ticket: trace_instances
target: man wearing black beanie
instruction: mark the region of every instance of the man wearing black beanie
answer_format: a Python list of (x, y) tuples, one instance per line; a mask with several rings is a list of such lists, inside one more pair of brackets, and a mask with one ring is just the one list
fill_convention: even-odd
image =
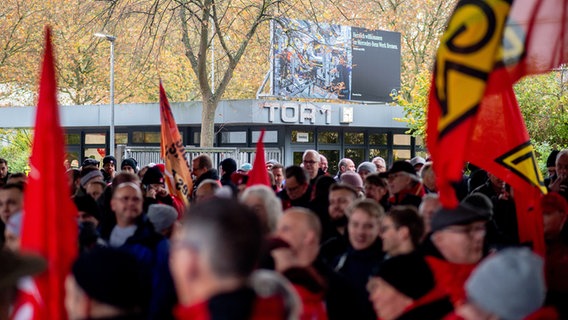
[(145, 300), (145, 295), (149, 295), (149, 288), (144, 288), (141, 274), (136, 271), (140, 269), (136, 258), (124, 251), (107, 247), (105, 248), (98, 248), (82, 255), (76, 260), (72, 268), (72, 273), (67, 277), (65, 285), (66, 291), (65, 305), (70, 320), (93, 319), (118, 320), (145, 319), (140, 311)]
[(373, 306), (378, 317), (383, 320), (433, 320), (441, 319), (453, 311), (453, 305), (443, 291), (435, 290), (435, 282), (433, 273), (427, 263), (422, 256), (416, 253), (411, 253), (390, 258), (382, 262), (369, 281), (368, 289)]

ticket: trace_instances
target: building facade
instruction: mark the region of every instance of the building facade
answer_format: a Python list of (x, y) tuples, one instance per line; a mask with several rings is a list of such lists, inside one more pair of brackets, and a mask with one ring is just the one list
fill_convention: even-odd
[[(284, 165), (300, 164), (303, 151), (314, 148), (327, 157), (330, 165), (330, 172), (337, 170), (337, 162), (344, 157), (352, 158), (356, 164), (380, 156), (390, 162), (400, 159), (409, 159), (417, 154), (423, 155), (423, 143), (405, 133), (408, 127), (398, 119), (405, 117), (401, 107), (382, 104), (356, 104), (320, 103), (274, 100), (227, 100), (220, 102), (215, 119), (216, 136), (215, 147), (251, 148), (255, 146), (261, 130), (266, 129), (264, 142), (266, 148), (280, 149), (282, 155), (281, 160)], [(109, 150), (110, 107), (106, 105), (61, 106), (61, 121), (66, 133), (66, 139), (69, 161), (77, 160), (80, 164), (85, 157), (102, 158)], [(147, 104), (127, 104), (115, 105), (115, 145), (140, 146), (160, 146), (160, 124), (159, 103)], [(179, 128), (184, 144), (188, 146), (199, 146), (202, 107), (200, 102), (171, 103), (171, 108)], [(15, 107), (11, 108), (0, 108), (0, 128), (33, 128), (35, 107)]]

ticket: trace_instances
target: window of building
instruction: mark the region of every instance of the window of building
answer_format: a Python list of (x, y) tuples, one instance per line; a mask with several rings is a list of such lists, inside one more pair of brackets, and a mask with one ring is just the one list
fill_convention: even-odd
[(86, 133), (85, 136), (85, 144), (102, 144), (102, 145), (106, 144), (106, 134), (104, 133)]
[(247, 141), (247, 132), (245, 131), (234, 131), (228, 132), (224, 131), (226, 132), (221, 132), (221, 143), (226, 144), (245, 144)]
[(393, 160), (395, 161), (402, 160), (406, 160), (411, 159), (411, 150), (399, 149), (394, 149), (393, 152)]
[(321, 131), (323, 132), (318, 132), (318, 143), (321, 144), (338, 144), (339, 142), (339, 133), (336, 131)]
[(133, 135), (133, 143), (139, 143), (156, 144), (160, 144), (161, 134), (160, 132), (150, 132), (134, 131), (132, 137)]
[(115, 144), (120, 144), (127, 145), (128, 143), (128, 134), (126, 133), (115, 133)]
[(345, 157), (350, 159), (354, 162), (356, 166), (360, 164), (361, 162), (366, 161), (365, 156), (365, 149), (361, 148), (346, 148), (345, 151)]
[(384, 145), (384, 146), (388, 145), (388, 134), (384, 133), (373, 133), (369, 134), (369, 145)]
[(65, 134), (65, 143), (68, 145), (80, 145), (81, 143), (81, 135), (78, 133), (74, 134)]
[(403, 146), (410, 146), (411, 144), (411, 137), (410, 135), (402, 134), (394, 134), (393, 137), (393, 143), (394, 145)]
[(294, 143), (313, 143), (314, 141), (314, 133), (311, 131), (305, 131), (293, 130), (291, 134), (291, 142)]
[[(278, 143), (278, 131), (265, 131), (265, 133), (263, 141), (265, 143)], [(261, 131), (252, 131), (251, 142), (255, 144), (258, 140), (260, 136)]]
[(344, 144), (347, 145), (361, 145), (365, 143), (364, 137), (364, 133), (360, 132), (345, 132), (344, 135)]
[(328, 170), (329, 174), (337, 172), (337, 166), (340, 159), (340, 155), (339, 150), (318, 150), (318, 151), (321, 155), (325, 156), (328, 161)]

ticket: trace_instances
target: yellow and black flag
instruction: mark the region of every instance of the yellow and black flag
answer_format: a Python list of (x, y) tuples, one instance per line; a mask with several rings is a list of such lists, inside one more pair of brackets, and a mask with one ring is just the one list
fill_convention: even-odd
[(535, 252), (544, 253), (542, 218), (536, 210), (539, 198), (546, 190), (536, 162), (533, 149), (513, 91), (513, 84), (525, 75), (546, 72), (568, 61), (568, 0), (549, 1), (537, 0), (461, 0), (457, 5), (441, 41), (436, 58), (429, 101), (427, 137), (428, 148), (432, 156), (442, 203), (449, 208), (458, 204), (452, 185), (461, 180), (464, 163), (468, 161), (490, 172), (511, 185), (515, 193), (520, 241), (532, 242)]

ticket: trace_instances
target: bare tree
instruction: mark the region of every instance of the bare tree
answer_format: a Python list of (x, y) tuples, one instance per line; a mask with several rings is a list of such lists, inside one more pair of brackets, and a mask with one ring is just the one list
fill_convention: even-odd
[(261, 1), (243, 0), (218, 1), (214, 0), (117, 0), (108, 2), (107, 10), (110, 24), (117, 23), (121, 20), (136, 17), (144, 19), (143, 33), (140, 37), (139, 45), (147, 50), (160, 49), (169, 37), (175, 36), (181, 39), (186, 57), (196, 78), (203, 103), (200, 146), (213, 146), (214, 138), (214, 119), (217, 106), (226, 91), (234, 72), (260, 25), (272, 19), (274, 10), (281, 0), (265, 0)]

